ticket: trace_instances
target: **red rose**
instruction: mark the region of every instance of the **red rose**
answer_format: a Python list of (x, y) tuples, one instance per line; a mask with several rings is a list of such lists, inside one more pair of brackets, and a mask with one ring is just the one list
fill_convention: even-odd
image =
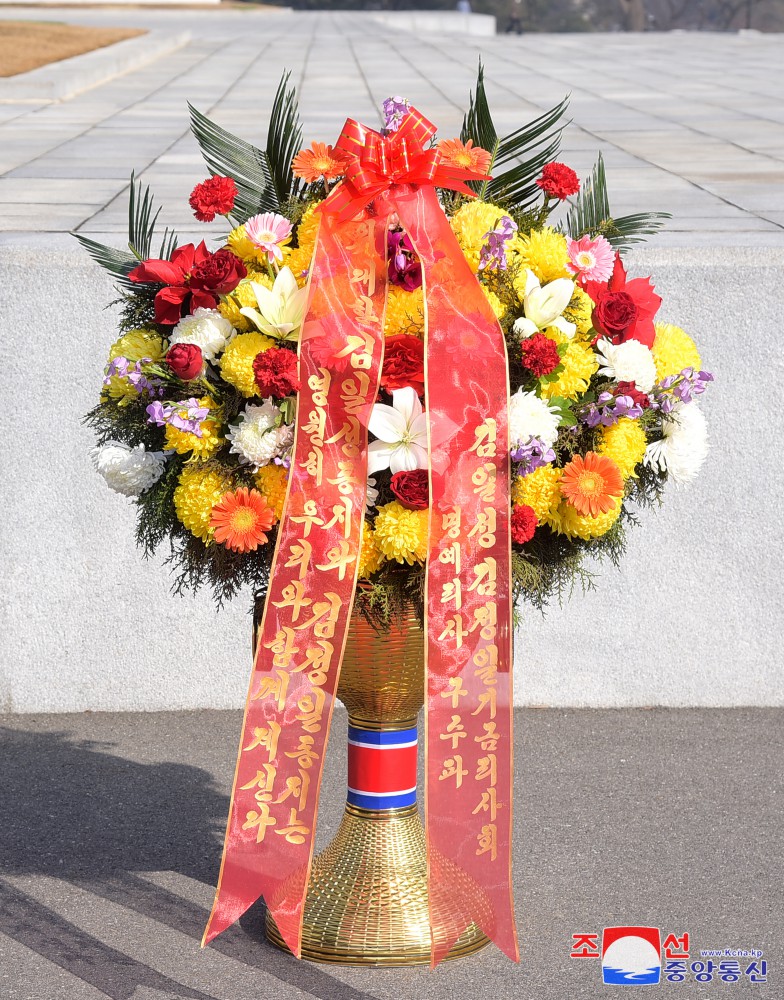
[(227, 294), (234, 290), (242, 279), (247, 276), (247, 271), (243, 262), (230, 250), (223, 248), (212, 254), (206, 259), (195, 265), (190, 274), (190, 288), (194, 291), (200, 290), (206, 292), (214, 293), (217, 303), (217, 295)]
[(237, 193), (236, 185), (233, 179), (229, 177), (214, 176), (196, 185), (190, 195), (189, 203), (197, 219), (203, 222), (212, 222), (217, 215), (228, 215), (233, 209)]
[(298, 363), (296, 354), (284, 348), (277, 348), (273, 347), (256, 355), (253, 364), (254, 377), (261, 396), (265, 397), (270, 396), (281, 399), (300, 390), (300, 382), (298, 376)]
[(601, 296), (592, 313), (593, 324), (596, 330), (613, 343), (621, 343), (635, 324), (639, 314), (637, 307), (631, 295), (625, 291), (608, 291)]
[(542, 333), (537, 333), (522, 341), (521, 348), (522, 364), (538, 378), (548, 375), (560, 364), (560, 357), (555, 343)]
[(203, 357), (201, 349), (196, 345), (185, 343), (176, 343), (170, 347), (166, 355), (166, 360), (173, 373), (179, 378), (185, 381), (189, 381), (195, 378), (201, 373), (203, 366)]
[(579, 193), (580, 183), (578, 176), (574, 170), (564, 164), (556, 162), (552, 162), (544, 165), (541, 177), (535, 182), (544, 192), (547, 197), (563, 200), (570, 196)]
[(176, 325), (181, 317), (198, 308), (215, 308), (218, 302), (218, 295), (232, 291), (247, 272), (243, 263), (233, 254), (225, 248), (212, 255), (203, 241), (197, 246), (188, 244), (178, 247), (172, 252), (170, 260), (149, 259), (129, 272), (128, 278), (135, 283), (158, 284), (164, 285), (155, 296), (155, 320), (162, 325)]
[(594, 281), (585, 283), (584, 288), (595, 304), (592, 316), (594, 326), (598, 333), (616, 344), (632, 339), (638, 340), (650, 349), (653, 345), (655, 337), (654, 317), (661, 304), (661, 298), (656, 294), (649, 278), (636, 278), (629, 282), (620, 257), (617, 253), (612, 275), (606, 284)]
[(521, 546), (533, 538), (537, 525), (537, 516), (534, 510), (530, 506), (523, 504), (513, 506), (511, 521), (511, 533), (512, 541)]
[(646, 393), (642, 392), (636, 388), (636, 384), (632, 382), (618, 382), (613, 391), (614, 396), (624, 396), (631, 397), (634, 403), (644, 409), (650, 408), (650, 398)]
[(410, 386), (420, 395), (424, 395), (424, 343), (417, 337), (405, 334), (387, 337), (381, 377), (381, 384), (384, 389), (390, 391)]
[(426, 510), (429, 504), (429, 479), (427, 469), (418, 469), (411, 471), (403, 471), (394, 474), (391, 479), (391, 490), (403, 507), (412, 510)]

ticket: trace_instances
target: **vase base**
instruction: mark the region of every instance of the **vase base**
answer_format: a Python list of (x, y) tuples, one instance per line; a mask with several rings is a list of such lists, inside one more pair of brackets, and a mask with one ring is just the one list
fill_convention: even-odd
[[(431, 953), (425, 834), (416, 806), (378, 812), (348, 806), (335, 839), (313, 862), (305, 906), (302, 939), (302, 958), (315, 962), (361, 966), (430, 965)], [(475, 923), (467, 925), (455, 911), (453, 929), (464, 928), (446, 958), (452, 960), (478, 952), (489, 940)], [(271, 944), (288, 951), (269, 910), (266, 917), (266, 934)]]

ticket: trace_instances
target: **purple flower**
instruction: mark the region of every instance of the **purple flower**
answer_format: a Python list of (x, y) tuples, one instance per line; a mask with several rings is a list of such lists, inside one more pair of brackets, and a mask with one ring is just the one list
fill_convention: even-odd
[(382, 106), (384, 117), (384, 129), (388, 132), (395, 132), (400, 126), (405, 116), (409, 110), (409, 102), (404, 98), (400, 96), (396, 96), (385, 99)]
[(610, 392), (605, 391), (600, 393), (596, 401), (586, 404), (579, 413), (580, 420), (589, 427), (593, 428), (600, 425), (608, 427), (617, 423), (622, 418), (637, 419), (643, 415), (643, 407), (630, 396), (621, 394), (617, 396)]
[(185, 432), (191, 433), (200, 438), (202, 436), (201, 423), (209, 414), (209, 408), (201, 406), (194, 397), (177, 403), (165, 404), (156, 401), (147, 406), (148, 422), (161, 426), (169, 425)]
[(110, 385), (113, 377), (125, 378), (138, 394), (146, 391), (151, 395), (163, 395), (162, 381), (156, 378), (150, 379), (142, 371), (142, 365), (152, 362), (152, 358), (143, 358), (131, 365), (129, 359), (123, 356), (118, 356), (109, 362), (105, 372), (104, 385)]
[(511, 457), (517, 466), (516, 471), (518, 475), (523, 476), (530, 474), (538, 468), (555, 461), (555, 454), (552, 448), (538, 439), (532, 436), (526, 444), (518, 446), (511, 451)]
[(401, 230), (388, 232), (388, 276), (391, 283), (404, 288), (408, 291), (413, 291), (422, 286), (422, 274), (421, 265), (409, 237)]
[(692, 367), (687, 367), (679, 373), (667, 376), (652, 388), (651, 395), (651, 407), (667, 414), (672, 412), (676, 405), (676, 401), (685, 404), (690, 403), (695, 397), (705, 392), (708, 383), (714, 380), (713, 374), (705, 371), (696, 372)]
[(481, 247), (479, 269), (497, 269), (506, 270), (507, 266), (505, 251), (505, 245), (518, 229), (516, 223), (508, 216), (503, 216), (495, 229), (490, 231), (483, 236), (487, 242)]

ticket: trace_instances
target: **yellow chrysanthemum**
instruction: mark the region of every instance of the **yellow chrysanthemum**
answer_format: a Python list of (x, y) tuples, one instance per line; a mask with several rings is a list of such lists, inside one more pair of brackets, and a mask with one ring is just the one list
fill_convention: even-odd
[(236, 330), (243, 332), (255, 329), (253, 322), (241, 313), (241, 308), (246, 307), (257, 309), (258, 305), (251, 283), (255, 282), (271, 289), (273, 283), (272, 279), (267, 273), (249, 272), (248, 278), (241, 281), (231, 294), (224, 296), (218, 306), (219, 313), (229, 321)]
[(360, 553), (359, 557), (358, 578), (363, 579), (367, 579), (378, 570), (384, 558), (378, 546), (370, 523), (366, 522), (364, 528)]
[[(179, 429), (167, 423), (165, 433), (165, 448), (173, 450), (179, 454), (191, 454), (190, 462), (204, 462), (213, 456), (225, 440), (220, 431), (219, 412), (204, 419), (200, 425), (201, 436)], [(217, 411), (216, 402), (209, 397), (204, 397), (198, 401), (201, 407), (206, 407), (212, 411)], [(187, 411), (183, 410), (183, 416)]]
[(618, 465), (622, 477), (626, 479), (633, 475), (635, 467), (642, 461), (647, 445), (647, 440), (645, 432), (638, 422), (623, 416), (617, 423), (611, 426), (601, 428), (597, 450), (599, 454), (609, 457)]
[[(136, 362), (149, 357), (153, 362), (160, 361), (166, 355), (167, 343), (161, 336), (153, 331), (136, 329), (125, 334), (111, 345), (107, 364), (119, 357), (125, 357), (131, 362)], [(112, 376), (109, 383), (102, 388), (102, 396), (116, 401), (121, 407), (138, 398), (138, 393), (128, 380), (119, 376)]]
[(506, 314), (507, 308), (498, 295), (484, 284), (480, 285), (485, 296), (490, 304), (497, 319), (501, 319)]
[(374, 540), (379, 550), (386, 559), (412, 565), (426, 560), (428, 547), (428, 510), (414, 511), (406, 509), (396, 500), (380, 507), (375, 522)]
[(510, 248), (513, 252), (514, 262), (519, 266), (518, 281), (522, 282), (523, 291), (525, 286), (525, 270), (530, 269), (539, 279), (542, 285), (558, 278), (573, 278), (566, 266), (568, 259), (566, 237), (549, 227), (534, 231), (529, 234), (518, 237), (510, 242)]
[(245, 225), (241, 225), (232, 230), (227, 237), (227, 245), (230, 250), (243, 261), (249, 263), (253, 263), (258, 260), (257, 255), (258, 249), (246, 235)]
[(206, 542), (212, 538), (213, 530), (210, 525), (213, 508), (233, 485), (229, 472), (214, 466), (186, 465), (179, 477), (179, 485), (174, 489), (173, 500), (176, 514), (180, 522), (196, 537)]
[(237, 389), (247, 398), (258, 395), (252, 363), (258, 354), (276, 345), (276, 341), (256, 331), (251, 331), (237, 335), (227, 346), (220, 358), (220, 366), (222, 377)]
[(311, 267), (314, 249), (312, 245), (307, 247), (295, 248), (290, 250), (285, 259), (286, 266), (290, 268), (299, 286), (304, 287), (308, 279), (308, 273)]
[(466, 259), (474, 273), (478, 272), (481, 250), (486, 242), (486, 234), (495, 228), (505, 213), (503, 209), (493, 204), (477, 200), (472, 200), (461, 207), (449, 221)]
[(316, 211), (321, 202), (313, 202), (305, 211), (297, 227), (296, 232), (299, 248), (309, 249), (311, 252), (315, 245), (316, 236), (321, 216), (321, 213)]
[(693, 340), (679, 327), (669, 324), (655, 323), (655, 330), (656, 334), (652, 351), (659, 380), (671, 375), (680, 373), (684, 368), (691, 367), (698, 371), (701, 367), (701, 357)]
[(559, 396), (568, 399), (575, 399), (587, 390), (591, 377), (598, 368), (598, 364), (595, 353), (591, 348), (576, 341), (567, 341), (566, 351), (561, 358), (561, 363), (564, 367), (556, 381), (542, 384), (540, 389), (542, 397), (548, 399), (555, 396)]
[(551, 527), (559, 533), (571, 537), (577, 537), (587, 540), (599, 537), (607, 533), (617, 521), (621, 510), (621, 499), (617, 498), (610, 510), (595, 517), (580, 514), (572, 505), (566, 502), (562, 503), (555, 515), (549, 522)]
[(256, 485), (273, 511), (278, 521), (281, 519), (285, 503), (288, 475), (284, 466), (271, 463), (261, 467), (254, 477)]
[(579, 286), (575, 285), (573, 296), (563, 315), (567, 321), (575, 324), (577, 328), (576, 337), (584, 337), (592, 328), (592, 313), (594, 305), (593, 300)]
[(515, 478), (512, 485), (512, 499), (514, 504), (523, 504), (532, 508), (536, 514), (539, 524), (548, 523), (551, 516), (555, 514), (562, 499), (559, 486), (562, 471), (550, 465), (540, 467), (528, 475)]
[(398, 334), (408, 334), (418, 336), (422, 336), (424, 332), (424, 301), (422, 287), (410, 292), (398, 286), (390, 286), (388, 292), (384, 331), (385, 336), (389, 337)]

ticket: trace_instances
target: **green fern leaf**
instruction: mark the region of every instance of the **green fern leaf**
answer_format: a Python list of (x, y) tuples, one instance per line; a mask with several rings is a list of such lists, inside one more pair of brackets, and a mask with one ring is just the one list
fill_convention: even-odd
[(566, 223), (566, 232), (575, 240), (585, 235), (603, 235), (617, 251), (624, 252), (634, 245), (645, 241), (645, 237), (657, 233), (671, 215), (663, 212), (639, 213), (613, 218), (610, 207), (603, 157), (600, 152), (590, 178), (583, 184), (582, 189), (568, 213)]
[[(130, 178), (128, 237), (128, 251), (114, 248), (97, 242), (81, 234), (73, 234), (95, 261), (115, 277), (122, 286), (129, 289), (134, 287), (127, 274), (143, 260), (154, 256), (153, 247), (156, 225), (160, 211), (155, 209), (154, 202), (149, 187), (137, 179), (133, 171)], [(167, 260), (177, 245), (177, 237), (175, 232), (167, 228), (164, 232), (157, 256)]]
[(566, 123), (561, 121), (568, 105), (568, 97), (536, 119), (502, 138), (498, 136), (488, 104), (484, 82), (484, 68), (480, 60), (475, 90), (469, 97), (469, 110), (465, 116), (460, 138), (464, 143), (470, 139), (477, 145), (489, 151), (492, 157), (490, 171), (493, 175), (493, 181), (472, 183), (471, 187), (481, 198), (501, 202), (521, 211), (528, 209), (542, 195), (535, 182), (545, 164), (556, 157), (560, 146), (560, 136)]

